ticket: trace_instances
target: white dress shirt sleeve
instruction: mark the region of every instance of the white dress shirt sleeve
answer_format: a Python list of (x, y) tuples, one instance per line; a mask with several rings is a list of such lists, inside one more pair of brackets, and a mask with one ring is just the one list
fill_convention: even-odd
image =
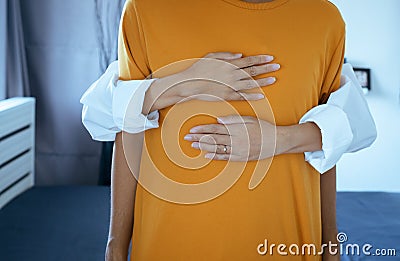
[[(122, 131), (126, 131), (130, 133), (137, 133), (149, 129), (159, 127), (158, 122), (159, 116), (158, 111), (154, 111), (146, 116), (141, 113), (146, 91), (154, 80), (144, 80), (118, 81), (118, 62), (116, 61), (109, 66), (104, 74), (95, 82), (88, 89), (83, 95), (80, 101), (83, 105), (82, 114), (82, 122), (94, 140), (103, 141), (114, 141), (116, 133)], [(127, 111), (129, 105), (129, 111)]]
[(354, 152), (370, 146), (375, 140), (377, 135), (376, 131), (376, 127), (363, 94), (360, 84), (355, 76), (351, 65), (345, 64), (342, 69), (341, 88), (331, 94), (326, 104), (315, 107), (306, 113), (300, 121), (300, 123), (309, 122), (313, 122), (318, 125), (321, 130), (322, 138), (322, 150), (313, 152), (305, 152), (305, 158), (319, 173), (324, 173), (336, 165), (343, 154), (347, 152)]
[[(306, 113), (299, 122), (315, 122), (321, 130), (322, 136), (322, 151), (305, 152), (305, 158), (319, 173), (324, 173), (335, 165), (344, 153), (357, 151), (371, 145), (376, 138), (376, 128), (360, 86), (350, 65), (345, 64), (343, 70), (341, 88), (331, 94), (326, 104), (315, 107)], [(155, 111), (146, 116), (141, 114), (145, 93), (154, 80), (118, 81), (118, 64), (114, 61), (105, 72), (85, 93), (80, 100), (83, 105), (82, 116), (82, 121), (94, 140), (103, 141), (115, 141), (115, 135), (122, 130), (132, 133), (136, 133), (153, 128), (158, 128), (159, 113)]]

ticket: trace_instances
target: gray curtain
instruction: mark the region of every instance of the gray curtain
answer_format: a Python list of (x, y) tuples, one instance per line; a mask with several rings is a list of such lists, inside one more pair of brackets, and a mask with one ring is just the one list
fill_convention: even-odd
[[(101, 0), (94, 0), (95, 2), (97, 26), (97, 30), (98, 42), (100, 46), (99, 51), (99, 61), (101, 70), (104, 71), (111, 62), (117, 59), (118, 43), (115, 37), (118, 36), (119, 23), (106, 23), (103, 21), (119, 21), (125, 0), (116, 0), (113, 2)], [(98, 184), (101, 185), (111, 185), (111, 166), (112, 158), (113, 142), (103, 142), (102, 145)]]
[(118, 43), (117, 38), (118, 34), (119, 22), (125, 0), (116, 0), (112, 1), (106, 0), (94, 0), (95, 6), (97, 36), (99, 45), (100, 46), (99, 51), (100, 67), (102, 71), (105, 71), (109, 64), (117, 59), (118, 49)]
[[(81, 123), (81, 107), (79, 99), (88, 86), (99, 77), (109, 62), (115, 57), (119, 18), (124, 0), (18, 0), (8, 0), (8, 37), (12, 36), (8, 50), (12, 49), (12, 55), (7, 57), (7, 67), (13, 65), (17, 69), (12, 76), (7, 77), (7, 92), (9, 97), (17, 95), (31, 95), (37, 98), (36, 159), (36, 185), (62, 185), (79, 184), (93, 185), (98, 183), (102, 143), (93, 142)], [(15, 82), (24, 87), (16, 89)]]
[(6, 0), (0, 0), (0, 100), (4, 99), (6, 95), (6, 87), (5, 89), (6, 83), (6, 48), (7, 18), (7, 4)]
[(7, 52), (6, 57), (7, 64), (6, 67), (6, 97), (26, 96), (30, 96), (28, 72), (25, 48), (24, 33), (22, 22), (20, 0), (12, 0), (7, 2), (7, 31), (6, 38), (7, 36), (6, 48)]

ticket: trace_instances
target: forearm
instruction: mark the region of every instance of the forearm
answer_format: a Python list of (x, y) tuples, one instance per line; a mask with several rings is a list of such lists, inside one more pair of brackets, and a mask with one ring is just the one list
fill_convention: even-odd
[(336, 239), (337, 234), (336, 213), (336, 167), (332, 168), (332, 169), (321, 175), (320, 183), (321, 205), (322, 224), (323, 238), (323, 242), (327, 242), (330, 240)]
[(109, 233), (109, 237), (107, 247), (107, 260), (119, 260), (119, 258), (126, 260), (133, 228), (133, 220), (135, 197), (137, 182), (132, 173), (130, 167), (132, 167), (132, 171), (135, 172), (139, 170), (139, 164), (128, 164), (124, 155), (132, 156), (133, 161), (139, 163), (141, 147), (138, 147), (143, 143), (142, 134), (137, 134), (133, 135), (124, 133), (124, 140), (125, 148), (132, 147), (136, 152), (132, 155), (124, 150), (122, 139), (122, 133), (118, 133), (116, 137), (114, 149), (112, 169), (111, 192), (111, 212)]
[(300, 153), (313, 151), (317, 151), (322, 149), (322, 136), (321, 131), (316, 124), (311, 122), (310, 122), (288, 126), (277, 126), (276, 147), (276, 155), (282, 154), (295, 153)]
[[(322, 230), (322, 243), (327, 245), (332, 244), (338, 244), (337, 239), (337, 232), (338, 234), (336, 219), (336, 167), (332, 168), (332, 169), (321, 175), (320, 184), (321, 208)], [(335, 253), (329, 253), (327, 247), (324, 253), (323, 260), (338, 260), (339, 255), (330, 255)], [(333, 252), (338, 249), (332, 248)]]
[(142, 113), (145, 115), (153, 111), (162, 109), (178, 103), (182, 98), (180, 95), (180, 89), (183, 84), (177, 84), (184, 79), (181, 73), (175, 74), (157, 79), (152, 83), (146, 92), (143, 105)]
[[(275, 83), (276, 79), (273, 77), (262, 77), (255, 80), (251, 79), (250, 74), (254, 77), (276, 71), (280, 69), (280, 64), (269, 64), (274, 58), (269, 55), (261, 55), (242, 57), (242, 54), (224, 53), (209, 53), (204, 58), (195, 62), (187, 69), (171, 75), (157, 79), (153, 82), (146, 92), (142, 112), (145, 115), (152, 111), (162, 109), (175, 104), (185, 99), (185, 101), (193, 99), (212, 101), (219, 101), (224, 100), (228, 101), (239, 100), (259, 100), (265, 98), (261, 92), (260, 87), (267, 86)], [(256, 88), (258, 92), (247, 93), (246, 90)]]

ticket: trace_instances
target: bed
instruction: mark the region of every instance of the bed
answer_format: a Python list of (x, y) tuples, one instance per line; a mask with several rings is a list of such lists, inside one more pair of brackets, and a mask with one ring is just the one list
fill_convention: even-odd
[[(33, 183), (34, 177), (33, 161), (34, 157), (34, 99), (0, 102), (0, 119), (11, 119), (7, 123), (0, 125), (0, 261), (18, 261), (22, 260), (39, 261), (95, 261), (104, 260), (104, 250), (106, 245), (109, 219), (110, 195), (109, 187), (96, 186), (58, 187), (35, 187)], [(400, 260), (400, 194), (392, 193), (358, 192), (338, 192), (337, 197), (337, 210), (338, 224), (343, 251), (342, 260)], [(373, 255), (377, 249), (385, 250), (386, 254), (395, 256), (381, 256)], [(372, 254), (368, 257), (362, 250), (362, 246), (369, 244), (373, 247), (366, 249)], [(359, 244), (360, 254), (357, 254), (354, 244)], [(24, 121), (14, 121), (16, 115)], [(11, 149), (10, 144), (15, 145)]]
[[(337, 192), (337, 218), (339, 233), (342, 242), (343, 254), (341, 260), (349, 260), (353, 261), (364, 260), (400, 260), (400, 193), (368, 192)], [(359, 244), (360, 255), (352, 254), (350, 244)], [(363, 254), (362, 247), (365, 245), (368, 251), (367, 243), (374, 247), (369, 249), (370, 255)], [(386, 256), (377, 256), (381, 253)], [(346, 256), (346, 248), (349, 250)], [(374, 250), (378, 250), (376, 255)]]
[[(97, 261), (104, 260), (104, 250), (106, 245), (109, 217), (109, 201), (110, 193), (108, 187), (34, 187), (23, 193), (11, 202), (0, 211), (0, 260), (7, 261), (18, 261), (22, 260), (39, 261), (82, 261)], [(341, 260), (400, 260), (400, 194), (393, 193), (353, 192), (339, 192), (337, 196), (337, 211), (339, 231), (345, 233), (348, 239), (344, 245), (357, 243), (361, 246), (368, 243), (375, 247), (370, 250), (371, 254), (376, 248), (396, 250), (397, 257), (384, 257), (357, 255), (343, 255)]]
[(107, 240), (109, 216), (109, 188), (97, 186), (87, 187), (34, 187), (23, 193), (13, 200), (0, 211), (0, 260), (5, 261), (64, 261), (95, 261), (104, 260), (104, 252)]

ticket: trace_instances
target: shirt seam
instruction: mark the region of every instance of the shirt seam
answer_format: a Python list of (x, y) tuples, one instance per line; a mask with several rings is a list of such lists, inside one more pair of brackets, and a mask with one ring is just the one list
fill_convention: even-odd
[(289, 0), (287, 0), (281, 3), (277, 4), (273, 6), (268, 7), (268, 6), (256, 8), (256, 7), (253, 8), (249, 6), (249, 7), (244, 6), (239, 4), (236, 4), (228, 0), (221, 0), (224, 2), (233, 6), (243, 9), (256, 11), (265, 10), (269, 10), (278, 8), (285, 4), (289, 2)]

